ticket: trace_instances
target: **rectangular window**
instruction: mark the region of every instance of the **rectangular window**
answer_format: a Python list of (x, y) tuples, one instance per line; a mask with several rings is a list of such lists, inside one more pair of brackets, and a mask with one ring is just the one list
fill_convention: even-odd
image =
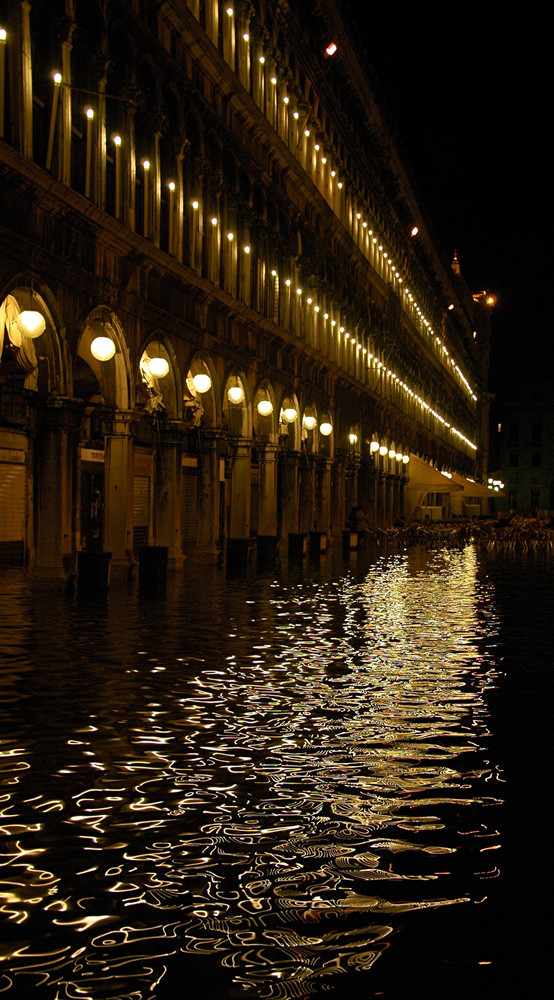
[(532, 431), (531, 444), (534, 446), (540, 446), (542, 442), (542, 425), (540, 422), (532, 424)]
[(511, 446), (518, 445), (519, 441), (519, 426), (515, 423), (511, 423), (509, 427), (508, 438), (508, 442)]

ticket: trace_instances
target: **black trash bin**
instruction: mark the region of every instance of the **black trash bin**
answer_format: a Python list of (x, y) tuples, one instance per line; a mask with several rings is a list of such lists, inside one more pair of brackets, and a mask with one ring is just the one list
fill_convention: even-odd
[(92, 594), (101, 594), (107, 591), (110, 581), (110, 572), (112, 553), (103, 551), (79, 551), (77, 559), (77, 585), (79, 593)]
[(301, 559), (307, 554), (307, 541), (308, 537), (306, 532), (289, 532), (288, 539), (288, 554), (290, 560)]
[(328, 539), (326, 532), (318, 531), (309, 531), (309, 553), (311, 558), (319, 558), (321, 554), (326, 552)]
[(168, 555), (168, 546), (141, 546), (138, 551), (139, 563), (139, 587), (141, 590), (156, 591), (164, 591), (166, 586)]

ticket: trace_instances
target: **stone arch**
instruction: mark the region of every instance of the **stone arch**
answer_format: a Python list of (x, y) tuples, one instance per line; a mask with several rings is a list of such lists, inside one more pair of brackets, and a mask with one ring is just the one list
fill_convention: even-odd
[[(244, 373), (239, 369), (233, 367), (228, 373), (224, 385), (222, 403), (222, 420), (226, 423), (229, 434), (236, 437), (247, 438), (252, 438), (252, 416), (247, 383)], [(244, 394), (243, 399), (235, 403), (229, 399), (229, 389), (242, 388)]]
[[(7, 376), (26, 371), (24, 389), (37, 391), (42, 395), (53, 394), (66, 395), (70, 393), (71, 380), (68, 373), (65, 346), (65, 332), (55, 297), (48, 287), (38, 280), (28, 275), (18, 275), (10, 283), (0, 297), (0, 359)], [(38, 311), (45, 319), (45, 330), (40, 336), (32, 339), (20, 333), (17, 323), (18, 316), (25, 310)]]
[[(217, 390), (217, 382), (214, 364), (210, 356), (202, 352), (196, 352), (191, 357), (185, 371), (184, 401), (185, 409), (185, 419), (194, 426), (202, 426), (206, 428), (217, 428), (220, 423), (220, 417), (219, 394)], [(199, 391), (194, 387), (193, 378), (198, 374), (205, 374), (209, 376), (210, 385), (204, 393)]]
[[(105, 406), (122, 411), (128, 411), (134, 405), (134, 395), (132, 391), (131, 366), (128, 350), (123, 329), (116, 315), (107, 306), (98, 306), (89, 313), (84, 322), (77, 346), (74, 369), (74, 393), (86, 402), (93, 396), (100, 396)], [(116, 350), (112, 358), (106, 361), (99, 361), (91, 354), (91, 345), (94, 339), (100, 336), (110, 338), (114, 343)]]
[[(300, 450), (301, 444), (301, 432), (302, 422), (301, 411), (298, 399), (294, 392), (290, 391), (284, 394), (280, 404), (279, 413), (280, 433), (284, 440), (284, 445), (287, 450)], [(297, 415), (295, 421), (287, 421), (284, 417), (284, 411), (289, 407), (295, 409)]]
[[(275, 394), (271, 383), (267, 380), (262, 380), (256, 388), (253, 399), (252, 415), (253, 423), (253, 431), (256, 438), (262, 441), (269, 441), (278, 442), (279, 428), (278, 419), (279, 415), (277, 407)], [(260, 413), (258, 406), (262, 401), (271, 403), (272, 408), (269, 413)]]
[[(163, 412), (171, 419), (179, 419), (181, 415), (180, 394), (180, 379), (177, 360), (173, 346), (170, 340), (163, 331), (155, 330), (144, 339), (139, 351), (138, 360), (138, 368), (136, 382), (145, 411), (150, 413)], [(149, 370), (147, 361), (155, 357), (165, 360), (169, 366), (169, 370), (165, 376), (158, 377)]]

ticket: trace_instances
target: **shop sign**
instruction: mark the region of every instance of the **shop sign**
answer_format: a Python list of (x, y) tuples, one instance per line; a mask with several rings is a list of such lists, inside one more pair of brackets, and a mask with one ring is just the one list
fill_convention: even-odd
[(81, 451), (81, 460), (91, 462), (103, 463), (105, 459), (105, 455), (104, 450), (98, 450), (83, 448)]
[(6, 448), (4, 449), (0, 449), (0, 462), (7, 463), (12, 463), (25, 464), (25, 453), (23, 450)]

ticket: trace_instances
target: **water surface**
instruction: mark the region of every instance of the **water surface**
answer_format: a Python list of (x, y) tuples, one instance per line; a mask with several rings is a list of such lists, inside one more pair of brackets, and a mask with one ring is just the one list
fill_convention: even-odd
[(506, 560), (468, 546), (460, 550), (404, 552), (283, 572), (230, 581), (216, 568), (189, 566), (182, 580), (169, 580), (166, 596), (143, 598), (136, 590), (113, 586), (106, 600), (84, 602), (74, 597), (33, 590), (18, 570), (0, 575), (2, 649), (0, 680), (2, 841), (0, 846), (1, 990), (9, 1000), (23, 998), (113, 1000), (260, 997), (494, 997), (508, 968), (532, 981), (539, 968), (543, 862), (545, 761), (551, 748), (546, 705), (551, 684), (552, 574), (547, 556)]

